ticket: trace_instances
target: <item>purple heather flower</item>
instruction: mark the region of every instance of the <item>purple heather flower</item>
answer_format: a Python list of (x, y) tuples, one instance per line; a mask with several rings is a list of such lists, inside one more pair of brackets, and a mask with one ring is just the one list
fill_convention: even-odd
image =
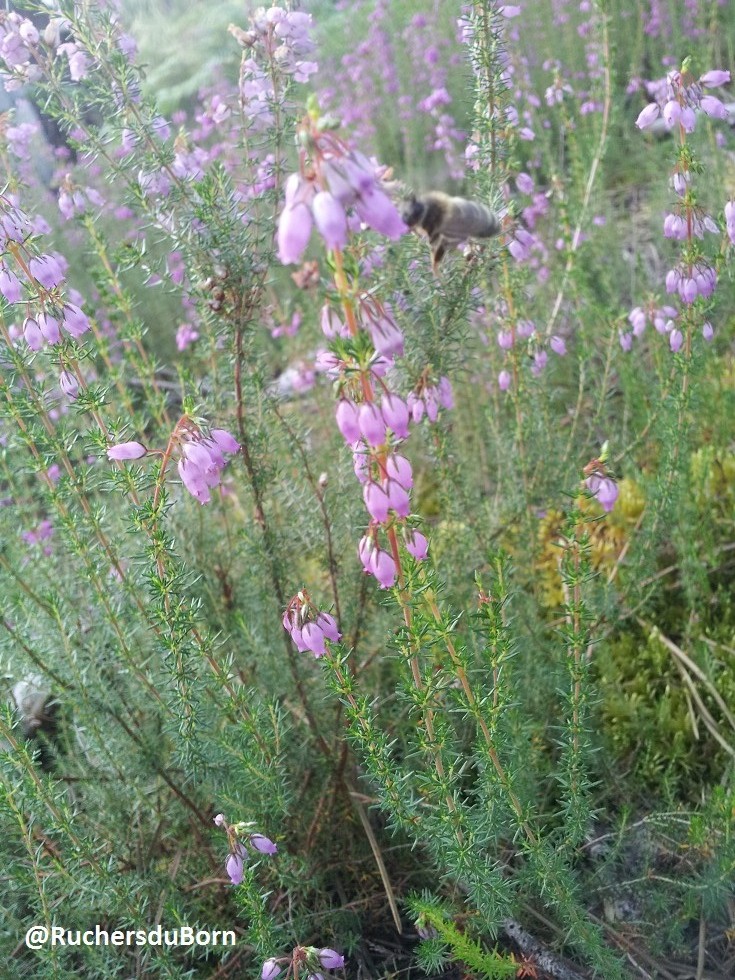
[(216, 826), (221, 827), (226, 827), (226, 820), (223, 814), (219, 812), (213, 819)]
[(58, 321), (52, 316), (44, 311), (38, 314), (37, 320), (39, 328), (46, 342), (51, 345), (59, 343), (61, 336)]
[(410, 500), (408, 492), (398, 481), (390, 479), (384, 482), (384, 486), (388, 499), (390, 508), (400, 517), (407, 517), (410, 512)]
[(390, 500), (384, 488), (379, 484), (370, 479), (363, 487), (363, 496), (366, 508), (373, 519), (379, 523), (383, 523), (387, 520), (388, 512), (390, 508)]
[(31, 350), (38, 352), (44, 347), (44, 338), (37, 322), (33, 317), (26, 317), (23, 326), (23, 336)]
[(597, 474), (593, 474), (587, 478), (585, 482), (588, 489), (597, 500), (606, 512), (610, 512), (613, 508), (619, 493), (617, 483), (610, 477)]
[(700, 107), (709, 116), (713, 118), (723, 119), (727, 119), (729, 114), (725, 105), (718, 99), (712, 96), (704, 96), (701, 100)]
[(563, 356), (567, 354), (566, 345), (564, 339), (561, 337), (555, 335), (550, 338), (550, 346), (553, 352), (559, 356)]
[(619, 339), (621, 347), (623, 351), (628, 352), (632, 349), (632, 341), (633, 337), (632, 333), (628, 333), (620, 330), (619, 335)]
[(516, 185), (519, 191), (520, 192), (526, 194), (532, 194), (534, 190), (534, 183), (530, 175), (524, 172), (520, 172), (516, 177)]
[(333, 339), (338, 336), (343, 337), (349, 335), (349, 331), (334, 310), (326, 303), (322, 308), (320, 316), (320, 322), (321, 328), (325, 336), (329, 339)]
[(318, 957), (321, 964), (325, 969), (338, 969), (344, 966), (344, 957), (331, 948), (323, 948), (318, 952)]
[(322, 191), (315, 195), (312, 205), (313, 216), (318, 230), (323, 238), (328, 249), (335, 250), (344, 248), (347, 242), (347, 221), (343, 206), (330, 192)]
[(503, 369), (498, 376), (498, 385), (501, 391), (507, 391), (511, 384), (511, 376), (509, 372)]
[(670, 347), (673, 352), (678, 352), (681, 348), (683, 344), (683, 335), (681, 331), (677, 329), (672, 329), (669, 336)]
[(359, 428), (362, 435), (371, 446), (379, 446), (384, 443), (386, 436), (386, 425), (383, 415), (377, 405), (372, 402), (366, 402), (361, 405), (358, 411)]
[(337, 425), (346, 442), (351, 445), (359, 441), (361, 434), (359, 420), (359, 413), (358, 406), (354, 403), (346, 399), (341, 399), (338, 404), (336, 410), (336, 419)]
[(302, 641), (306, 649), (312, 651), (317, 658), (323, 656), (326, 651), (325, 642), (325, 635), (321, 628), (315, 623), (310, 622), (305, 624), (301, 629), (301, 635)]
[(9, 269), (3, 264), (0, 267), (0, 291), (8, 303), (14, 303), (20, 301), (22, 294), (22, 286), (20, 281), (13, 271)]
[(249, 842), (252, 847), (259, 852), (270, 855), (277, 853), (277, 845), (267, 837), (261, 834), (256, 833), (250, 835)]
[(226, 863), (226, 870), (230, 878), (233, 885), (238, 885), (242, 882), (244, 873), (244, 863), (247, 859), (247, 852), (244, 846), (240, 843), (236, 843), (234, 851), (228, 856)]
[(637, 118), (635, 125), (640, 129), (644, 129), (653, 124), (660, 114), (660, 109), (657, 103), (649, 103), (641, 112)]
[(76, 377), (72, 373), (67, 370), (63, 370), (60, 375), (59, 380), (59, 389), (72, 401), (78, 397), (79, 387)]
[(406, 233), (408, 229), (389, 197), (376, 186), (372, 186), (366, 190), (363, 190), (355, 203), (355, 207), (362, 221), (375, 230), (389, 238), (396, 240)]
[(713, 338), (714, 334), (714, 330), (712, 325), (709, 321), (705, 321), (702, 328), (702, 333), (704, 340), (710, 342)]
[(108, 459), (119, 461), (131, 460), (140, 458), (147, 453), (146, 447), (140, 443), (135, 441), (131, 441), (120, 444), (116, 444), (108, 447), (107, 452)]
[(263, 963), (261, 974), (261, 980), (274, 980), (282, 971), (275, 958), (270, 958)]
[(411, 530), (406, 533), (405, 540), (406, 547), (410, 554), (417, 560), (422, 560), (426, 558), (428, 553), (428, 542), (426, 537), (420, 532), (416, 530)]
[(29, 270), (35, 279), (46, 289), (52, 289), (60, 284), (64, 278), (64, 272), (60, 263), (54, 256), (48, 255), (42, 255), (31, 258), (28, 264)]
[(388, 477), (397, 481), (408, 491), (413, 485), (412, 468), (410, 462), (404, 457), (393, 452), (387, 459), (385, 465), (386, 472)]
[(400, 439), (404, 439), (408, 437), (409, 433), (409, 412), (406, 403), (397, 395), (389, 392), (384, 394), (381, 400), (381, 413), (387, 427), (391, 429), (395, 436)]
[(72, 337), (76, 339), (90, 329), (89, 319), (79, 307), (73, 303), (65, 303), (63, 309), (63, 315), (62, 326)]
[(320, 612), (316, 620), (316, 624), (322, 631), (327, 640), (338, 643), (342, 635), (338, 628), (336, 621), (330, 614), (324, 612)]
[(730, 72), (726, 70), (710, 70), (702, 75), (699, 80), (700, 84), (707, 88), (720, 87), (730, 82)]
[(682, 115), (682, 107), (678, 101), (673, 99), (666, 102), (663, 109), (663, 117), (666, 124), (669, 129), (673, 128), (681, 119)]

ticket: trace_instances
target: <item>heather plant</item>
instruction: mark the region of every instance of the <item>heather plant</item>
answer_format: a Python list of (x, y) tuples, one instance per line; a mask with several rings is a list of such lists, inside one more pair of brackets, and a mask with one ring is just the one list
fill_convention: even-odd
[[(0, 817), (3, 833), (3, 951), (19, 976), (63, 976), (432, 977), (728, 975), (732, 965), (734, 678), (732, 658), (733, 367), (729, 339), (735, 198), (729, 100), (733, 14), (724, 4), (500, 3), (284, 4), (238, 12), (218, 35), (224, 69), (198, 92), (140, 69), (124, 6), (61, 2), (0, 14), (0, 69), (17, 105), (2, 127), (4, 186), (0, 199), (0, 655), (7, 691), (0, 715)], [(493, 209), (502, 233), (449, 251), (434, 270), (426, 238), (406, 228), (403, 201), (441, 184)], [(31, 106), (39, 108), (56, 144), (43, 140)]]

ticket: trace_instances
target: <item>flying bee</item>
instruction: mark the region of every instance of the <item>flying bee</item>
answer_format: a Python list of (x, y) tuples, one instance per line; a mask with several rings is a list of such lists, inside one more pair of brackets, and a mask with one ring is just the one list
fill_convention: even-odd
[(403, 220), (409, 228), (419, 228), (428, 236), (432, 252), (432, 267), (435, 272), (448, 247), (456, 246), (469, 239), (489, 238), (501, 232), (500, 218), (484, 204), (459, 197), (453, 197), (439, 191), (432, 191), (417, 197), (412, 195), (409, 199), (402, 215)]

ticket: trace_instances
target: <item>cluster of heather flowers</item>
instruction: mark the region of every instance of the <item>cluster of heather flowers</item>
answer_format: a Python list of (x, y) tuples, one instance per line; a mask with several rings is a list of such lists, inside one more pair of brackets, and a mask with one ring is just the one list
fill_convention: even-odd
[(311, 651), (317, 659), (326, 653), (325, 641), (338, 642), (341, 638), (337, 623), (331, 615), (318, 609), (310, 599), (306, 590), (301, 590), (289, 603), (283, 615), (283, 626), (300, 652)]
[[(635, 124), (642, 129), (652, 125), (661, 115), (668, 129), (678, 127), (680, 137), (671, 182), (676, 198), (675, 206), (664, 216), (663, 231), (665, 237), (682, 243), (682, 253), (678, 261), (667, 271), (664, 284), (667, 293), (678, 298), (683, 307), (683, 314), (673, 306), (659, 303), (654, 297), (644, 306), (636, 306), (628, 316), (632, 330), (619, 332), (622, 350), (630, 351), (633, 338), (641, 335), (650, 321), (659, 333), (667, 335), (671, 352), (678, 353), (684, 345), (696, 320), (701, 327), (704, 340), (710, 340), (714, 332), (711, 323), (701, 315), (717, 286), (716, 266), (704, 251), (703, 244), (706, 233), (719, 237), (720, 232), (717, 221), (696, 202), (692, 176), (698, 171), (693, 151), (687, 144), (687, 137), (696, 127), (696, 110), (700, 109), (715, 119), (727, 118), (726, 109), (719, 99), (704, 94), (704, 89), (719, 87), (730, 82), (730, 72), (721, 70), (710, 70), (695, 81), (686, 61), (680, 70), (671, 70), (663, 81), (648, 84), (649, 93), (657, 100), (644, 108)], [(697, 303), (697, 311), (691, 309)]]
[(287, 11), (280, 7), (273, 6), (267, 9), (263, 7), (257, 8), (250, 18), (250, 30), (244, 30), (232, 24), (228, 30), (245, 51), (254, 50), (266, 60), (268, 67), (264, 68), (255, 57), (243, 58), (240, 74), (239, 90), (240, 98), (249, 127), (256, 131), (264, 131), (274, 125), (276, 112), (283, 103), (284, 88), (289, 80), (305, 84), (318, 67), (317, 63), (306, 58), (314, 51), (314, 43), (310, 36), (312, 16), (301, 11)]
[[(407, 400), (390, 387), (390, 369), (395, 358), (403, 353), (403, 335), (388, 304), (382, 302), (375, 294), (361, 291), (356, 280), (349, 282), (341, 254), (348, 241), (348, 210), (353, 207), (359, 219), (381, 233), (397, 239), (406, 229), (388, 194), (379, 186), (376, 167), (331, 132), (322, 128), (313, 112), (302, 127), (300, 171), (287, 179), (285, 205), (278, 224), (279, 256), (284, 263), (298, 261), (304, 253), (314, 223), (332, 254), (335, 270), (335, 285), (341, 309), (326, 303), (321, 312), (321, 325), (331, 347), (318, 358), (318, 366), (335, 379), (338, 396), (335, 421), (352, 452), (355, 473), (363, 488), (363, 500), (371, 520), (357, 550), (365, 571), (374, 575), (383, 589), (392, 587), (400, 573), (399, 530), (406, 551), (419, 561), (426, 557), (428, 544), (424, 534), (409, 525), (413, 476), (410, 462), (399, 449), (409, 434), (409, 421), (419, 422), (425, 413), (433, 422), (440, 406), (452, 408), (451, 386), (447, 377), (434, 379), (426, 370)], [(291, 609), (283, 623), (292, 633), (302, 627)], [(301, 631), (295, 642), (310, 644)], [(321, 653), (322, 637), (316, 639)]]
[(274, 980), (286, 969), (286, 976), (295, 978), (304, 977), (308, 980), (326, 980), (321, 970), (336, 970), (344, 966), (345, 961), (344, 956), (333, 949), (328, 947), (322, 948), (296, 946), (289, 957), (272, 957), (264, 961), (261, 972), (261, 980)]
[[(24, 304), (26, 312), (22, 327), (11, 325), (7, 335), (12, 342), (22, 337), (32, 351), (39, 352), (45, 347), (57, 347), (67, 336), (77, 341), (91, 327), (88, 318), (75, 299), (82, 300), (75, 291), (65, 296), (62, 289), (66, 274), (67, 262), (59, 252), (40, 252), (36, 238), (36, 231), (48, 231), (48, 226), (41, 220), (32, 221), (10, 196), (0, 196), (0, 292), (9, 304)], [(61, 385), (63, 391), (74, 386), (68, 375), (62, 373)]]
[(233, 885), (240, 885), (243, 879), (245, 863), (248, 861), (249, 855), (246, 845), (258, 853), (270, 855), (277, 853), (277, 845), (266, 836), (249, 830), (249, 825), (241, 822), (233, 825), (228, 824), (224, 815), (220, 813), (214, 817), (214, 824), (223, 829), (227, 835), (229, 846), (229, 854), (225, 864), (226, 870)]
[(730, 82), (730, 71), (712, 70), (705, 73), (697, 80), (694, 79), (685, 63), (681, 70), (671, 70), (664, 79), (646, 83), (648, 94), (656, 100), (648, 104), (641, 112), (635, 123), (641, 130), (650, 126), (661, 116), (668, 130), (678, 126), (686, 133), (692, 133), (696, 126), (696, 110), (701, 110), (709, 116), (718, 119), (726, 119), (728, 114), (725, 105), (716, 97), (704, 94), (704, 89), (718, 88)]
[[(208, 435), (204, 434), (199, 426), (185, 415), (177, 424), (169, 442), (169, 446), (163, 455), (166, 463), (174, 450), (178, 450), (178, 471), (184, 486), (190, 494), (203, 504), (209, 503), (211, 499), (210, 491), (220, 485), (223, 471), (226, 465), (225, 454), (233, 454), (239, 451), (239, 444), (230, 433), (221, 429), (212, 429)], [(112, 445), (107, 450), (108, 458), (115, 461), (125, 461), (139, 459), (152, 451), (136, 440)]]
[(301, 260), (315, 225), (329, 250), (344, 249), (348, 239), (348, 211), (353, 210), (357, 220), (392, 239), (400, 238), (406, 228), (388, 195), (380, 186), (379, 169), (361, 153), (351, 150), (331, 131), (314, 131), (311, 135), (311, 166), (306, 166), (305, 150), (301, 151), (301, 171), (289, 176), (285, 189), (285, 206), (280, 216), (277, 235), (279, 260), (285, 264), (296, 263)]

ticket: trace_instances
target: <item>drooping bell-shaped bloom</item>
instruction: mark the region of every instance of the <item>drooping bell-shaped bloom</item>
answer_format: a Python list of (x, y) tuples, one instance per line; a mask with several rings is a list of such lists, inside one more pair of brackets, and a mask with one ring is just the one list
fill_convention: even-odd
[(59, 389), (72, 401), (77, 398), (79, 391), (79, 386), (76, 377), (69, 371), (65, 369), (61, 373), (59, 379)]
[(318, 952), (318, 957), (321, 964), (325, 969), (339, 969), (344, 966), (345, 961), (343, 956), (331, 948), (323, 948)]
[(640, 129), (644, 129), (653, 124), (660, 114), (659, 106), (655, 103), (651, 103), (643, 109), (637, 118), (635, 125)]
[(247, 859), (247, 852), (244, 846), (239, 842), (234, 845), (234, 849), (229, 855), (226, 862), (226, 870), (230, 878), (233, 885), (238, 885), (242, 882), (244, 874), (244, 864)]
[(382, 486), (372, 480), (363, 487), (363, 494), (365, 505), (371, 517), (379, 523), (384, 523), (387, 519), (390, 506), (390, 501), (388, 495)]
[(588, 489), (598, 501), (606, 512), (610, 512), (613, 508), (619, 494), (617, 483), (610, 477), (594, 473), (585, 480)]
[(109, 459), (119, 461), (131, 460), (140, 458), (147, 453), (146, 447), (137, 441), (129, 441), (124, 443), (109, 446), (107, 450), (107, 455)]
[(380, 446), (385, 442), (386, 434), (386, 426), (383, 415), (377, 405), (373, 402), (366, 402), (360, 406), (358, 414), (359, 426), (361, 434), (371, 446)]
[(392, 430), (395, 436), (400, 439), (408, 438), (409, 432), (409, 414), (407, 405), (398, 395), (389, 392), (384, 394), (381, 400), (381, 408), (382, 416), (387, 427)]
[(282, 970), (275, 958), (269, 958), (268, 960), (264, 961), (261, 973), (261, 980), (274, 980), (278, 977)]
[(385, 464), (385, 468), (387, 476), (396, 481), (408, 491), (413, 485), (412, 467), (407, 458), (395, 453), (391, 453), (387, 458)]
[(342, 398), (339, 402), (336, 409), (336, 419), (338, 427), (346, 442), (351, 445), (359, 441), (361, 437), (361, 433), (359, 421), (358, 406), (350, 400)]
[(324, 240), (329, 250), (343, 249), (347, 242), (347, 221), (343, 205), (332, 194), (326, 191), (321, 191), (315, 195), (312, 205), (313, 214), (317, 229)]
[(43, 335), (36, 320), (32, 317), (26, 317), (23, 326), (23, 336), (30, 349), (36, 352), (40, 351), (43, 347), (45, 342)]
[(260, 853), (271, 855), (277, 853), (277, 845), (267, 837), (261, 834), (256, 833), (250, 835), (248, 839), (251, 846)]
[(417, 560), (422, 560), (426, 558), (428, 553), (428, 542), (425, 536), (419, 531), (413, 529), (405, 533), (405, 540), (406, 547), (410, 554)]
[(44, 310), (38, 314), (37, 320), (39, 328), (44, 339), (48, 344), (53, 345), (59, 343), (61, 336), (58, 321), (51, 315)]
[(63, 316), (62, 325), (66, 332), (76, 339), (90, 329), (89, 319), (79, 307), (72, 303), (65, 303), (63, 309)]

